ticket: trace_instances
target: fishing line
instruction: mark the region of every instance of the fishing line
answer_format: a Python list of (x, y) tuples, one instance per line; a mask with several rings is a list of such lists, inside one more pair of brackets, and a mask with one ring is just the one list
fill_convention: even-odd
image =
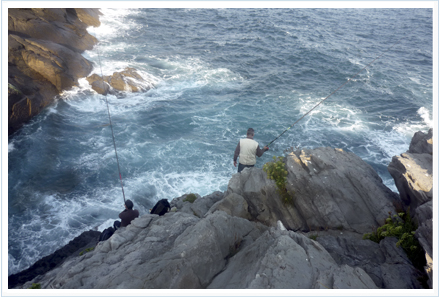
[(361, 72), (364, 70), (374, 62), (381, 57), (386, 53), (404, 38), (405, 37), (402, 37), (385, 51), (380, 55), (378, 56), (372, 61), (358, 72), (350, 78), (324, 99), (321, 101), (306, 113), (278, 136), (267, 145), (267, 147), (277, 140), (280, 137), (297, 123), (301, 120), (312, 111), (320, 105), (331, 96), (344, 86), (349, 82)]
[[(124, 202), (126, 201), (125, 196), (120, 168), (117, 152), (114, 134), (111, 118), (110, 112), (109, 110), (109, 106), (107, 98), (107, 90), (103, 90), (105, 91), (105, 96), (107, 107), (108, 112), (109, 122), (111, 129), (114, 147), (117, 164), (119, 175), (120, 182), (123, 196)], [(99, 49), (97, 46), (98, 58), (100, 66), (101, 74), (102, 79), (104, 79), (103, 75), (102, 70), (100, 55)], [(104, 82), (103, 82), (104, 84), (106, 83)]]

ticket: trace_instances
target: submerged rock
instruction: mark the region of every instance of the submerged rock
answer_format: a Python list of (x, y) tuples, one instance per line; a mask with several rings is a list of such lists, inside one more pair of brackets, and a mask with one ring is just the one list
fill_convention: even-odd
[(154, 80), (149, 80), (140, 75), (137, 70), (133, 68), (127, 67), (126, 69), (120, 72), (115, 72), (110, 76), (106, 76), (102, 77), (96, 74), (87, 77), (87, 80), (92, 87), (96, 92), (100, 94), (105, 95), (109, 93), (116, 94), (119, 92), (135, 92), (146, 91), (150, 89), (154, 86)]

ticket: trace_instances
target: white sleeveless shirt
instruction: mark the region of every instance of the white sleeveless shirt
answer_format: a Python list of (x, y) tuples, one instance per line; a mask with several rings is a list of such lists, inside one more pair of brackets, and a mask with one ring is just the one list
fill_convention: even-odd
[(244, 139), (240, 139), (240, 144), (239, 163), (240, 163), (244, 165), (255, 165), (256, 163), (256, 155), (258, 144), (255, 140), (248, 138)]

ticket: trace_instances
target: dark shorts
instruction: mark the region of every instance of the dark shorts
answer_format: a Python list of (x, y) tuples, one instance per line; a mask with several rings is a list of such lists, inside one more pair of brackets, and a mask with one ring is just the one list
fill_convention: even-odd
[(240, 172), (245, 168), (250, 168), (255, 166), (253, 165), (244, 165), (240, 163), (239, 162), (238, 168), (238, 172)]

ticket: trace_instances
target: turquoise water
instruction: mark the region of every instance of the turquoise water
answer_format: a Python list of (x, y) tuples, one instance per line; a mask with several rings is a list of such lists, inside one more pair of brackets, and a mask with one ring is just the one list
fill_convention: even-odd
[[(100, 40), (100, 44), (83, 55), (95, 63), (94, 72), (100, 74), (99, 53), (104, 76), (131, 66), (137, 69), (155, 87), (145, 93), (125, 93), (120, 96), (108, 96), (126, 198), (131, 199), (142, 215), (161, 198), (171, 199), (190, 192), (206, 195), (218, 190), (225, 191), (229, 180), (236, 171), (232, 160), (235, 147), (248, 128), (253, 127), (256, 132), (255, 138), (263, 147), (309, 110), (400, 39), (394, 47), (276, 141), (257, 163), (257, 168), (290, 148), (332, 146), (356, 153), (377, 171), (387, 186), (396, 191), (393, 180), (386, 170), (392, 157), (407, 150), (413, 134), (419, 130), (426, 131), (432, 126), (432, 9), (230, 9), (103, 9), (102, 26), (88, 30)], [(104, 96), (96, 94), (83, 78), (79, 87), (65, 92), (56, 102), (9, 139), (8, 146), (8, 189), (9, 193), (8, 222), (9, 273), (18, 272), (62, 246), (85, 230), (108, 227), (124, 206)]]

